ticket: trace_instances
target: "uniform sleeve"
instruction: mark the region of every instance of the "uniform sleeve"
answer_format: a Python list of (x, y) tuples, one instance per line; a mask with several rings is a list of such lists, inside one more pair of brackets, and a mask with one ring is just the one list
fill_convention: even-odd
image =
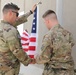
[(69, 43), (71, 43), (72, 48), (75, 44), (73, 37), (73, 36), (70, 32)]
[(17, 59), (26, 66), (31, 62), (31, 57), (30, 59), (24, 51), (23, 51), (20, 43), (18, 37), (17, 33), (15, 29), (11, 29), (9, 30), (5, 30), (3, 34), (5, 39), (6, 39), (7, 47), (8, 45), (9, 50), (11, 50), (11, 51), (14, 55), (14, 57), (15, 55)]
[(23, 23), (27, 22), (27, 18), (31, 15), (31, 12), (30, 11), (25, 14), (19, 17), (13, 25), (13, 26), (17, 26)]
[(36, 59), (36, 63), (41, 64), (48, 63), (46, 62), (50, 61), (51, 56), (52, 54), (51, 41), (51, 37), (49, 35), (45, 35), (42, 42), (41, 52), (40, 56), (37, 56)]

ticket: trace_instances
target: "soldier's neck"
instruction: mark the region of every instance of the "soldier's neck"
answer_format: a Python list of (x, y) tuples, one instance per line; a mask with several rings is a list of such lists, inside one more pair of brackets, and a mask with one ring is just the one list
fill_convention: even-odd
[(8, 19), (4, 18), (3, 17), (4, 22), (6, 22), (12, 25), (12, 24)]
[(50, 26), (49, 30), (55, 26), (59, 24), (59, 22), (57, 21), (55, 22), (53, 22)]

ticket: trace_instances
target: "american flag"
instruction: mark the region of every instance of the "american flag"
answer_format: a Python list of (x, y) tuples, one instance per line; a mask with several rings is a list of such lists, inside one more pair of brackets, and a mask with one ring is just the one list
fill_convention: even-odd
[(31, 58), (35, 58), (34, 57), (36, 50), (36, 45), (37, 33), (37, 7), (34, 12), (34, 15), (33, 20), (31, 33), (30, 37), (29, 48), (28, 53)]
[(23, 50), (28, 54), (29, 44), (29, 35), (27, 31), (28, 30), (24, 30), (21, 37), (21, 42)]
[(29, 37), (29, 34), (25, 31), (24, 31), (22, 36), (21, 39), (22, 47), (25, 52), (32, 58), (34, 58), (34, 57), (36, 50), (36, 46), (37, 32), (37, 7), (34, 12), (34, 14), (32, 26), (31, 35)]

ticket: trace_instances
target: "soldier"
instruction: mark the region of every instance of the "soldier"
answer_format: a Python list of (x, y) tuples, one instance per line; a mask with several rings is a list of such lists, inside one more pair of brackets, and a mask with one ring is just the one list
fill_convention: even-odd
[(19, 74), (20, 66), (20, 62), (26, 66), (30, 63), (33, 63), (33, 59), (29, 58), (26, 53), (22, 50), (22, 46), (21, 46), (19, 33), (16, 28), (16, 26), (27, 21), (27, 19), (34, 11), (36, 7), (36, 5), (33, 6), (32, 10), (31, 10), (27, 13), (23, 15), (18, 18), (19, 13), (18, 12), (20, 8), (16, 5), (12, 3), (10, 3), (6, 4), (3, 8), (3, 19), (0, 23), (0, 75), (17, 75)]
[(45, 12), (43, 16), (44, 21), (46, 25), (46, 26), (49, 30), (45, 35), (42, 42), (41, 53), (40, 55), (36, 57), (36, 63), (40, 64), (44, 64), (45, 67), (44, 68), (43, 75), (74, 75), (74, 64), (72, 56), (71, 57), (72, 48), (74, 45), (74, 41), (71, 33), (63, 28), (59, 23), (57, 19), (56, 13), (52, 10), (49, 10)]

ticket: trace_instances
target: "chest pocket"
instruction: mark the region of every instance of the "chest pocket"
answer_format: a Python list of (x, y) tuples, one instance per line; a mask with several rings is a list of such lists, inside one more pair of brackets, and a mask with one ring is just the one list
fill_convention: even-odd
[(0, 51), (3, 52), (8, 52), (9, 50), (9, 49), (5, 40), (3, 39), (5, 38), (0, 37)]

